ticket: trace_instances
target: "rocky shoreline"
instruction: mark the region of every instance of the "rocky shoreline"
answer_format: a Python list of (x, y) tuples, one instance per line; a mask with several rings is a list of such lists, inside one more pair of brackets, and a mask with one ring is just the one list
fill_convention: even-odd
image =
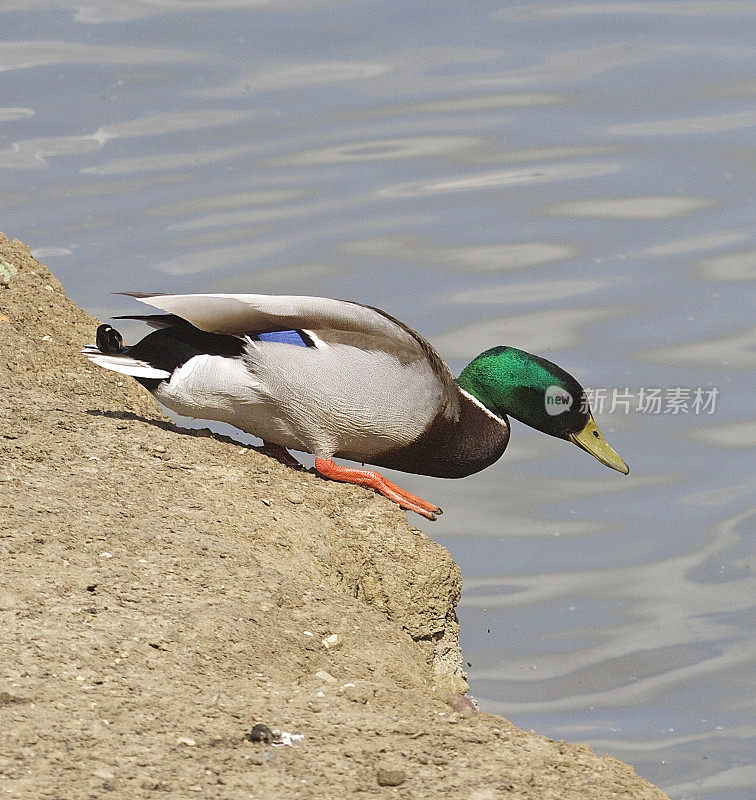
[(32, 258), (25, 244), (0, 236), (0, 645), (0, 704), (5, 724), (0, 760), (0, 789), (6, 797), (34, 798), (331, 798), (353, 792), (402, 798), (535, 799), (621, 798), (647, 800), (666, 797), (615, 758), (597, 755), (585, 745), (559, 742), (518, 729), (502, 717), (478, 712), (466, 697), (455, 610), (461, 591), (461, 574), (448, 552), (413, 527), (392, 503), (366, 490), (325, 481), (308, 472), (298, 472), (225, 438), (182, 430), (165, 419), (150, 396), (134, 382), (87, 364), (77, 351), (93, 337), (96, 321), (70, 301), (50, 271)]

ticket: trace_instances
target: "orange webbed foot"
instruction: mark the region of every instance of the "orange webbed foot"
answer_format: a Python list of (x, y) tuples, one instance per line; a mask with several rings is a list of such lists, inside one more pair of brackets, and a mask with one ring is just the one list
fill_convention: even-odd
[(355, 484), (374, 489), (384, 496), (396, 503), (403, 509), (414, 511), (432, 521), (436, 520), (438, 514), (443, 513), (440, 508), (408, 492), (390, 481), (376, 471), (342, 467), (329, 459), (315, 458), (315, 469), (321, 476), (337, 481)]

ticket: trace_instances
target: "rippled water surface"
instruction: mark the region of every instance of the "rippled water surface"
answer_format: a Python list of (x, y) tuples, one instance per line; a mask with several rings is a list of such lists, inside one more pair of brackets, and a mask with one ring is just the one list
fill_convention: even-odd
[[(471, 685), (482, 706), (555, 738), (581, 739), (630, 763), (675, 798), (751, 798), (756, 779), (753, 763), (753, 529), (754, 366), (752, 192), (753, 170), (753, 5), (743, 2), (459, 3), (290, 2), (271, 0), (3, 0), (0, 17), (0, 228), (32, 245), (79, 303), (103, 318), (132, 308), (111, 290), (246, 291), (328, 294), (381, 306), (429, 336), (456, 370), (488, 346), (506, 343), (546, 355), (607, 396), (596, 421), (633, 470), (625, 479), (574, 448), (513, 423), (511, 448), (497, 465), (461, 482), (400, 476), (401, 483), (447, 508), (442, 519), (423, 528), (448, 546), (461, 565), (466, 587), (460, 611)], [(660, 389), (661, 407), (638, 411), (641, 390)], [(716, 400), (714, 411), (694, 407), (695, 389)]]

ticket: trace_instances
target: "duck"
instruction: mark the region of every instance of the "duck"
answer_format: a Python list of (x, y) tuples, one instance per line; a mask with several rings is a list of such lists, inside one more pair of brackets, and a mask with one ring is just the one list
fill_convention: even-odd
[[(315, 455), (315, 470), (322, 478), (370, 487), (405, 509), (435, 521), (441, 508), (406, 491), (369, 466), (443, 478), (463, 478), (495, 464), (510, 443), (510, 417), (555, 438), (570, 441), (608, 467), (628, 475), (629, 467), (605, 440), (594, 420), (583, 387), (565, 370), (542, 357), (510, 346), (494, 346), (474, 358), (457, 378), (433, 346), (417, 331), (379, 308), (355, 302), (321, 297), (253, 294), (164, 294), (124, 293), (160, 313), (124, 315), (113, 319), (140, 320), (155, 329), (134, 345), (125, 345), (121, 334), (107, 323), (97, 327), (96, 342), (80, 351), (94, 364), (135, 378), (165, 407), (187, 417), (224, 422), (263, 440), (263, 451), (292, 467), (302, 467), (289, 449)], [(340, 465), (335, 458), (361, 463), (363, 468)]]

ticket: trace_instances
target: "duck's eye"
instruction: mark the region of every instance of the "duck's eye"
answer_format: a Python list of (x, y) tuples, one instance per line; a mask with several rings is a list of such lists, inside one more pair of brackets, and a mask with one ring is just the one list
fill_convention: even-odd
[(595, 438), (600, 438), (600, 435), (598, 431), (594, 429), (593, 434)]

